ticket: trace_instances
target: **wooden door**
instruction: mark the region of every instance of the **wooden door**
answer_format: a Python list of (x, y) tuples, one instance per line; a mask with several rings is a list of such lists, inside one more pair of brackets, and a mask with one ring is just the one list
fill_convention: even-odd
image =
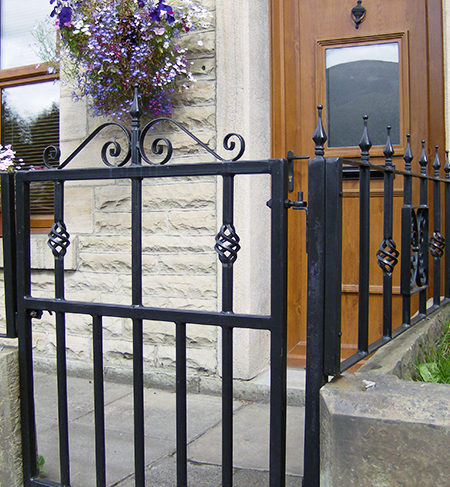
[[(366, 10), (364, 19), (357, 28), (351, 14), (357, 0), (272, 0), (272, 156), (285, 157), (290, 149), (297, 155), (314, 155), (314, 145), (311, 138), (317, 121), (317, 104), (324, 105), (325, 128), (332, 133), (325, 156), (358, 157), (363, 115), (369, 115), (369, 135), (374, 139), (371, 154), (375, 163), (382, 163), (382, 152), (385, 141), (380, 134), (388, 124), (393, 126), (396, 166), (401, 168), (407, 133), (411, 133), (412, 149), (417, 161), (420, 154), (420, 141), (425, 138), (429, 155), (436, 144), (440, 146), (443, 160), (444, 142), (444, 109), (442, 33), (442, 6), (439, 0), (382, 0), (377, 2), (363, 0), (362, 5)], [(289, 365), (300, 366), (304, 363), (306, 334), (306, 290), (305, 213), (292, 211), (289, 218), (288, 326)], [(343, 354), (350, 353), (356, 343), (357, 296), (358, 292), (358, 180), (344, 180), (343, 269)], [(371, 321), (376, 325), (371, 328), (371, 342), (381, 335), (381, 292), (382, 274), (377, 265), (375, 255), (382, 238), (383, 181), (373, 181), (371, 192), (372, 199), (371, 236)], [(293, 199), (300, 189), (307, 196), (307, 162), (295, 162)], [(341, 102), (345, 94), (331, 94), (333, 78), (354, 94), (350, 108)], [(355, 121), (344, 121), (346, 131), (338, 133), (343, 121), (336, 118), (336, 108), (350, 116), (355, 115), (361, 124), (350, 127)], [(371, 96), (381, 87), (382, 92), (386, 87), (386, 98), (381, 98), (386, 113), (380, 118), (377, 110), (381, 99)], [(401, 206), (402, 182), (397, 177), (395, 194), (397, 212)], [(356, 60), (365, 61), (354, 65), (357, 69), (341, 72), (339, 68)], [(398, 269), (394, 278), (394, 294), (400, 295)], [(379, 54), (357, 57), (366, 49), (375, 50)], [(336, 61), (342, 53), (351, 53), (346, 61)], [(398, 220), (393, 237), (400, 243)], [(384, 76), (393, 76), (392, 80), (383, 85)], [(394, 308), (400, 317), (398, 298)], [(372, 88), (372, 78), (378, 79)]]

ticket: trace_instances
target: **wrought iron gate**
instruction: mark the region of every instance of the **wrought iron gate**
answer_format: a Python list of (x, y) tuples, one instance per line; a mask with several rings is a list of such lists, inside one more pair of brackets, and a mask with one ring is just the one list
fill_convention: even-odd
[[(139, 126), (140, 111), (137, 92), (132, 109), (132, 131), (111, 122), (101, 126), (64, 162), (55, 168), (55, 162), (58, 158), (57, 148), (49, 148), (44, 157), (48, 170), (2, 174), (3, 220), (7, 226), (4, 231), (5, 275), (18, 280), (7, 284), (7, 308), (10, 337), (15, 333), (11, 324), (16, 321), (19, 344), (21, 379), (23, 456), (25, 485), (49, 486), (54, 484), (38, 478), (33, 380), (32, 319), (41, 317), (43, 312), (55, 313), (56, 318), (59, 447), (60, 455), (60, 486), (70, 486), (70, 467), (66, 355), (66, 313), (90, 316), (93, 340), (93, 371), (95, 414), (95, 437), (97, 486), (106, 486), (103, 350), (102, 322), (105, 317), (129, 318), (133, 324), (133, 369), (135, 477), (137, 486), (145, 486), (144, 431), (152, 424), (144, 424), (143, 328), (143, 320), (172, 322), (176, 324), (176, 408), (177, 486), (187, 486), (186, 324), (217, 325), (222, 329), (222, 409), (223, 429), (222, 440), (223, 486), (231, 486), (233, 471), (233, 329), (240, 328), (270, 331), (271, 353), (270, 441), (270, 486), (277, 487), (285, 486), (286, 412), (286, 313), (287, 189), (287, 162), (283, 160), (238, 161), (244, 150), (244, 140), (238, 136), (239, 153), (233, 160), (199, 164), (166, 164), (172, 155), (172, 146), (168, 140), (160, 138), (153, 142), (152, 153), (162, 155), (164, 144), (167, 152), (162, 163), (152, 164), (144, 150), (144, 140), (155, 121), (150, 122), (141, 132)], [(206, 177), (217, 176), (223, 180), (223, 215), (221, 228), (216, 237), (215, 246), (222, 268), (222, 304), (220, 313), (147, 307), (142, 304), (143, 291), (142, 280), (142, 182), (148, 178), (171, 178), (184, 176)], [(70, 237), (64, 218), (64, 185), (70, 181), (120, 180), (131, 180), (132, 202), (132, 304), (128, 306), (90, 302), (77, 302), (66, 299), (64, 260)], [(234, 176), (270, 174), (272, 190), (270, 204), (271, 212), (271, 270), (270, 315), (238, 315), (233, 310), (233, 266), (239, 254), (240, 240), (234, 225)], [(30, 240), (30, 183), (51, 180), (55, 186), (55, 203), (54, 222), (47, 242), (54, 257), (55, 297), (40, 298), (33, 295), (31, 285)], [(129, 144), (129, 151), (120, 167), (112, 167), (107, 157), (118, 155), (120, 148), (117, 143), (107, 142), (103, 148), (102, 160), (109, 167), (96, 169), (63, 169), (102, 129), (112, 125), (123, 131)], [(230, 150), (237, 149), (230, 134), (224, 141), (224, 147)], [(209, 152), (220, 158), (195, 138)], [(14, 184), (17, 204), (15, 209)], [(17, 220), (17, 233), (13, 227)]]

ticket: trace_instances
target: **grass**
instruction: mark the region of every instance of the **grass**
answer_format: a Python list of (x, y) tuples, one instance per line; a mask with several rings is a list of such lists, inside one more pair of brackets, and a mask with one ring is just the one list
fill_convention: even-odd
[(437, 343), (435, 348), (426, 352), (425, 355), (425, 362), (416, 365), (417, 371), (417, 380), (419, 381), (446, 384), (450, 384), (450, 322), (447, 324), (443, 335)]

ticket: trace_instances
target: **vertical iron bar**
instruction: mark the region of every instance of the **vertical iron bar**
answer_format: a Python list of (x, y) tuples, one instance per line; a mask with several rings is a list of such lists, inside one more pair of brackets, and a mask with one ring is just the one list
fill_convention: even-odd
[(445, 239), (447, 246), (445, 254), (445, 268), (444, 272), (445, 286), (445, 298), (450, 299), (450, 168), (449, 153), (450, 152), (446, 151), (446, 160), (444, 168), (445, 176), (444, 199), (445, 197), (445, 211), (444, 215), (445, 221)]
[[(144, 487), (145, 483), (145, 454), (144, 411), (144, 385), (143, 362), (143, 319), (133, 319), (133, 379), (134, 401), (134, 424), (135, 446), (135, 465), (136, 487)], [(142, 179), (132, 179), (132, 304), (136, 306), (142, 305)]]
[(271, 377), (270, 410), (270, 457), (269, 461), (270, 479), (270, 487), (284, 487), (286, 474), (286, 442), (287, 376), (286, 372), (287, 348), (287, 211), (285, 204), (288, 188), (288, 162), (279, 160), (273, 163), (272, 170), (271, 239), (271, 315), (277, 326), (271, 329)]
[[(424, 208), (428, 208), (428, 180), (426, 180), (428, 159), (425, 152), (425, 140), (422, 140), (422, 150), (419, 162), (421, 168), (420, 173), (424, 177), (420, 179), (420, 206)], [(423, 264), (427, 277), (427, 285), (423, 290), (419, 291), (419, 314), (425, 316), (427, 312), (427, 290), (429, 282), (429, 265), (428, 248), (423, 257)], [(428, 247), (428, 233), (423, 237), (426, 241), (426, 247)]]
[(6, 338), (17, 338), (16, 324), (17, 314), (17, 285), (16, 262), (16, 223), (14, 186), (15, 176), (14, 172), (1, 173), (1, 194), (2, 216), (3, 254), (4, 286), (5, 292), (6, 330)]
[(432, 245), (431, 251), (433, 258), (433, 306), (440, 307), (440, 295), (441, 273), (440, 263), (442, 254), (439, 248), (439, 240), (441, 239), (441, 191), (439, 178), (440, 176), (440, 169), (441, 165), (438, 152), (438, 146), (435, 147), (435, 159), (433, 163), (435, 181), (433, 181), (433, 217), (434, 229), (432, 238), (432, 242), (438, 245), (435, 249)]
[(401, 244), (401, 281), (402, 303), (402, 326), (409, 327), (411, 323), (411, 281), (410, 277), (411, 271), (411, 218), (412, 196), (412, 166), (413, 156), (411, 151), (410, 138), (410, 134), (407, 134), (407, 144), (404, 156), (405, 165), (404, 186), (404, 190), (401, 229), (402, 227)]
[(308, 246), (307, 332), (306, 388), (305, 409), (304, 464), (303, 487), (319, 487), (320, 480), (320, 388), (326, 383), (327, 378), (324, 372), (324, 347), (325, 295), (325, 228), (326, 208), (325, 204), (326, 192), (326, 162), (324, 158), (324, 145), (327, 139), (322, 123), (322, 106), (318, 106), (319, 119), (313, 139), (316, 144), (315, 157), (308, 163), (308, 215), (307, 224)]
[[(222, 328), (222, 414), (223, 418), (222, 425), (222, 483), (223, 487), (232, 487), (233, 463), (233, 351), (233, 328), (224, 325)], [(222, 312), (233, 312), (233, 262), (222, 263)], [(234, 177), (226, 174), (223, 178), (223, 224), (233, 227), (234, 215)]]
[(187, 487), (187, 398), (186, 375), (186, 323), (176, 323), (176, 422), (177, 448), (176, 446), (177, 458), (177, 487)]
[(30, 190), (29, 183), (24, 183), (22, 177), (18, 174), (16, 187), (17, 195), (17, 259), (18, 329), (21, 407), (21, 422), (24, 482), (25, 487), (31, 487), (31, 478), (37, 476), (38, 472), (37, 457), (37, 446), (34, 397), (32, 349), (32, 332), (31, 317), (23, 299), (31, 294), (31, 284), (30, 231)]
[(369, 280), (370, 258), (370, 175), (369, 152), (372, 145), (369, 138), (367, 124), (368, 120), (368, 116), (364, 116), (364, 128), (362, 138), (359, 145), (361, 149), (360, 184), (360, 226), (359, 230), (360, 234), (359, 249), (359, 297), (358, 320), (358, 351), (364, 354), (368, 354), (369, 336)]
[(105, 447), (105, 436), (104, 387), (103, 364), (103, 328), (102, 317), (98, 316), (93, 316), (93, 351), (94, 385), (94, 399), (95, 421), (95, 440), (96, 462), (96, 483), (97, 487), (106, 487), (106, 470)]
[[(67, 368), (66, 363), (66, 326), (65, 313), (61, 312), (56, 312), (57, 369), (58, 407), (59, 439), (60, 461), (60, 473), (62, 486), (70, 486), (69, 433), (68, 420)], [(55, 256), (55, 299), (65, 299), (64, 280), (64, 259), (63, 255)], [(55, 199), (54, 218), (55, 222), (64, 223), (64, 185), (63, 181), (55, 181)]]
[[(145, 442), (144, 419), (144, 384), (143, 361), (143, 319), (133, 319), (133, 380), (134, 402), (134, 426), (135, 454), (135, 479), (137, 487), (145, 487)], [(132, 182), (132, 305), (137, 306), (142, 306), (142, 179), (133, 177)], [(137, 87), (135, 87), (134, 101), (130, 111), (132, 117), (131, 136), (131, 166), (141, 166), (141, 155), (139, 149), (141, 111), (140, 106)]]
[(394, 191), (394, 177), (392, 159), (394, 152), (391, 141), (390, 133), (391, 128), (389, 125), (386, 145), (384, 150), (385, 160), (384, 185), (384, 210), (383, 249), (381, 249), (384, 255), (384, 263), (381, 267), (383, 271), (383, 338), (392, 338), (392, 274), (397, 261), (398, 253), (393, 238), (393, 213)]

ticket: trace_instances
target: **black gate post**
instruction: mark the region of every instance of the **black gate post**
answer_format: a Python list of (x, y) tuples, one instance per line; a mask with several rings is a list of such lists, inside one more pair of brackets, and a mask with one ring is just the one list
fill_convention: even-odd
[(1, 196), (3, 244), (4, 279), (6, 322), (6, 338), (17, 338), (17, 329), (16, 325), (17, 317), (17, 286), (16, 263), (16, 229), (14, 177), (14, 172), (6, 172), (1, 174)]
[(309, 162), (308, 173), (308, 203), (307, 244), (308, 260), (307, 330), (306, 387), (304, 457), (304, 466), (303, 487), (319, 487), (320, 480), (320, 389), (328, 381), (328, 375), (339, 374), (340, 362), (341, 271), (341, 224), (342, 220), (341, 199), (342, 182), (341, 177), (341, 159), (324, 159), (324, 143), (328, 140), (322, 124), (321, 111), (323, 107), (319, 106), (319, 120), (313, 139), (316, 144), (315, 158)]

